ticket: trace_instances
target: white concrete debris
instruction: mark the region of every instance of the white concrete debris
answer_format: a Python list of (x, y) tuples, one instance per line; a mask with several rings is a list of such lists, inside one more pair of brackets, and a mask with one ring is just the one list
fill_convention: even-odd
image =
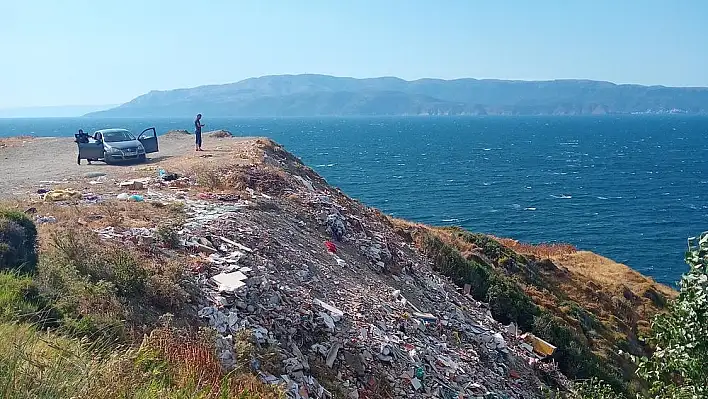
[(218, 286), (218, 290), (222, 292), (228, 292), (232, 293), (236, 290), (244, 286), (245, 284), (244, 280), (248, 277), (240, 271), (234, 271), (236, 272), (221, 273), (212, 277), (212, 279)]

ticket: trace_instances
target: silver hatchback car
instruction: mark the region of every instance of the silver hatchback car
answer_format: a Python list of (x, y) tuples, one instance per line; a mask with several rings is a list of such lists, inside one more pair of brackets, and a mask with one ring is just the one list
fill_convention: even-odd
[(108, 164), (125, 161), (138, 161), (142, 162), (146, 160), (146, 154), (158, 152), (158, 142), (155, 128), (151, 127), (142, 131), (136, 138), (128, 129), (107, 129), (97, 130), (92, 137), (84, 136), (82, 139), (78, 134), (76, 136), (79, 153), (76, 161), (80, 164), (82, 159), (88, 160), (89, 164), (93, 161), (103, 161)]

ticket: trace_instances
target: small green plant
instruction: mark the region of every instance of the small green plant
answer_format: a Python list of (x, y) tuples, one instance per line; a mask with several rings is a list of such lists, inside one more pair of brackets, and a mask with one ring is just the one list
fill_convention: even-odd
[(156, 235), (160, 243), (161, 243), (166, 247), (171, 249), (175, 249), (179, 248), (180, 244), (180, 240), (178, 232), (177, 227), (171, 224), (163, 224), (158, 226), (156, 230)]

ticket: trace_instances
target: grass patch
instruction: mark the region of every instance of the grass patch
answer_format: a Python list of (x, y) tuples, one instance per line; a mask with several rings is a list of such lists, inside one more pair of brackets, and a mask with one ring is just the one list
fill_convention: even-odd
[(40, 296), (36, 285), (32, 278), (15, 272), (4, 271), (0, 271), (0, 320), (5, 322), (18, 320), (25, 321), (36, 321), (40, 320), (51, 312), (47, 309), (46, 304)]
[(33, 272), (37, 263), (37, 254), (36, 250), (37, 238), (37, 231), (33, 221), (28, 218), (25, 214), (16, 211), (0, 210), (0, 270), (5, 269), (15, 269), (27, 273)]
[(110, 348), (99, 342), (89, 342), (37, 331), (30, 325), (0, 324), (0, 333), (6, 339), (0, 340), (0, 397), (9, 399), (100, 398), (198, 398), (202, 399), (231, 398), (255, 399), (260, 398), (283, 398), (282, 393), (273, 387), (262, 384), (257, 378), (249, 374), (224, 374), (219, 367), (213, 348), (194, 337), (190, 337), (173, 330), (157, 330), (145, 339), (140, 348)]

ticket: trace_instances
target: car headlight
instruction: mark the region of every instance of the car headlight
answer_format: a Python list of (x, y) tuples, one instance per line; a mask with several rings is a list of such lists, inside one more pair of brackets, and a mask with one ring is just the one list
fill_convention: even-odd
[(145, 152), (144, 146), (140, 145), (139, 145), (137, 149), (138, 152), (141, 153)]
[(111, 147), (109, 150), (109, 152), (114, 154), (118, 154), (122, 152), (121, 150), (117, 148)]

